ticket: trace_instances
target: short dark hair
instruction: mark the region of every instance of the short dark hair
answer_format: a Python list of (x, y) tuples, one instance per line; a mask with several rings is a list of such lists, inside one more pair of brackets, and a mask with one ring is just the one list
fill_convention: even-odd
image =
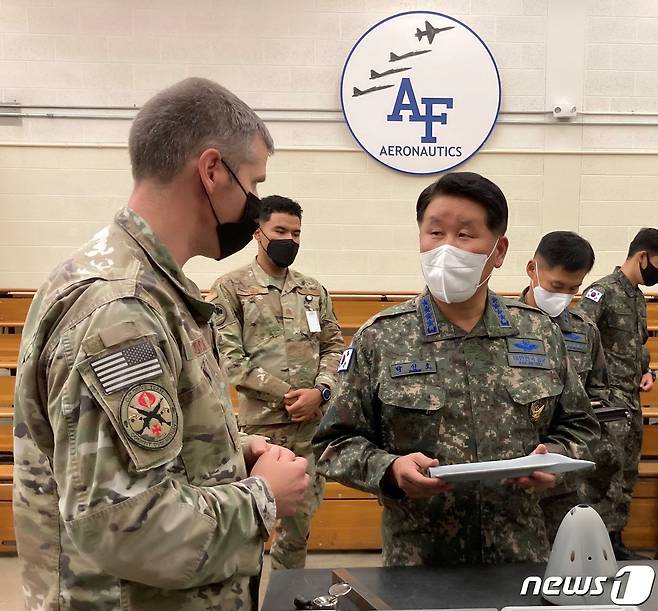
[(272, 138), (265, 124), (248, 105), (231, 92), (220, 85), (207, 79), (192, 77), (179, 82), (161, 91), (146, 102), (136, 116), (130, 130), (128, 145), (134, 180), (139, 181), (147, 178), (156, 179), (165, 184), (171, 182), (189, 160), (208, 148), (217, 148), (234, 171), (238, 170), (241, 164), (253, 158), (253, 141), (255, 136), (260, 135), (271, 155), (274, 149)]
[(270, 220), (272, 213), (283, 213), (298, 217), (301, 221), (303, 211), (299, 203), (289, 198), (278, 195), (273, 195), (262, 198), (258, 219), (259, 224), (265, 223)]
[(633, 239), (629, 247), (627, 258), (631, 257), (637, 253), (643, 251), (647, 251), (650, 256), (655, 256), (658, 252), (658, 229), (652, 228), (642, 228)]
[(431, 200), (440, 195), (446, 195), (462, 197), (482, 206), (486, 212), (486, 225), (493, 232), (501, 235), (506, 232), (508, 220), (508, 208), (506, 199), (502, 191), (495, 183), (476, 173), (470, 172), (455, 172), (446, 174), (434, 183), (422, 191), (417, 201), (416, 208), (417, 223), (422, 223), (425, 211)]
[(535, 256), (540, 256), (550, 268), (561, 267), (570, 272), (583, 271), (590, 272), (595, 262), (595, 255), (591, 245), (586, 239), (574, 232), (568, 231), (553, 231), (543, 236), (535, 252)]

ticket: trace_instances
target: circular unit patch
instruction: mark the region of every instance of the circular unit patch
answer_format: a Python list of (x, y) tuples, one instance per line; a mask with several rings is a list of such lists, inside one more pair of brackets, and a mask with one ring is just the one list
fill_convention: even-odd
[(159, 449), (165, 447), (174, 439), (178, 426), (178, 415), (170, 394), (161, 386), (154, 384), (140, 384), (129, 390), (124, 397), (121, 404), (121, 422), (124, 430), (130, 440), (140, 447), (147, 449)]

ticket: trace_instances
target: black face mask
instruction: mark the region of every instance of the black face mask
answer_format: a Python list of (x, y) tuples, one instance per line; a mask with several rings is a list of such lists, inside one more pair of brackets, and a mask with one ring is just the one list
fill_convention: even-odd
[(647, 266), (643, 269), (640, 264), (640, 272), (643, 280), (642, 284), (646, 286), (652, 286), (658, 283), (658, 268), (652, 264), (649, 258), (649, 254), (647, 252)]
[(291, 239), (271, 239), (261, 231), (269, 242), (265, 252), (276, 266), (283, 268), (289, 267), (294, 261), (299, 249), (299, 244)]
[(224, 259), (244, 248), (251, 240), (255, 231), (258, 227), (257, 220), (260, 211), (261, 201), (255, 194), (246, 191), (234, 173), (222, 158), (222, 163), (240, 187), (245, 194), (246, 198), (245, 206), (242, 218), (237, 222), (225, 223), (221, 224), (216, 215), (209, 196), (206, 190), (206, 195), (210, 204), (211, 209), (217, 222), (217, 238), (219, 243), (220, 253), (218, 260)]

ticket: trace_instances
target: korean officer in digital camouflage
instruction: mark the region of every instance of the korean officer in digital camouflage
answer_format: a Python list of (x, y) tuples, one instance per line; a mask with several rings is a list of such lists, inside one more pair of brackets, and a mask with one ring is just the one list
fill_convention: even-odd
[(266, 128), (250, 108), (223, 87), (203, 79), (187, 79), (154, 96), (138, 113), (130, 133), (129, 148), (135, 187), (126, 207), (118, 211), (112, 223), (55, 269), (36, 296), (24, 329), (16, 389), (14, 499), (15, 525), (27, 609), (158, 610), (255, 609), (263, 546), (278, 515), (292, 515), (308, 484), (306, 460), (257, 438), (241, 438), (231, 408), (224, 374), (213, 351), (212, 305), (203, 301), (198, 289), (180, 269), (195, 254), (224, 259), (247, 244), (255, 228), (251, 208), (257, 204), (256, 185), (265, 179), (266, 163), (274, 145)]
[(443, 565), (545, 560), (549, 549), (538, 490), (554, 485), (555, 476), (541, 472), (509, 482), (448, 484), (425, 473), (430, 466), (514, 458), (534, 453), (556, 452), (579, 457), (588, 456), (587, 445), (598, 437), (599, 427), (579, 378), (569, 361), (559, 328), (542, 312), (518, 301), (502, 298), (486, 288), (493, 270), (501, 266), (507, 251), (507, 202), (497, 185), (477, 174), (464, 172), (445, 175), (421, 194), (417, 204), (421, 267), (427, 286), (420, 296), (376, 315), (358, 331), (340, 363), (337, 388), (313, 442), (319, 471), (329, 478), (378, 495), (383, 505), (383, 558), (385, 565)]
[(240, 406), (239, 423), (243, 432), (266, 436), (274, 443), (282, 445), (308, 460), (312, 484), (294, 516), (283, 518), (277, 522), (275, 540), (270, 550), (273, 568), (302, 568), (305, 564), (307, 541), (312, 516), (322, 500), (325, 479), (315, 473), (311, 441), (335, 382), (336, 371), (344, 345), (328, 293), (318, 281), (291, 268), (300, 246), (302, 210), (298, 203), (277, 195), (263, 198), (255, 237), (259, 247), (257, 257), (249, 264), (218, 279), (208, 298), (217, 306), (218, 344), (224, 357), (228, 380), (238, 388)]
[(616, 557), (621, 560), (637, 559), (642, 558), (624, 546), (621, 533), (628, 520), (633, 489), (637, 478), (641, 449), (643, 425), (640, 397), (640, 391), (651, 391), (656, 375), (650, 368), (649, 352), (646, 343), (648, 338), (646, 304), (639, 285), (654, 286), (658, 281), (658, 228), (644, 228), (635, 237), (630, 245), (626, 261), (612, 273), (595, 282), (586, 289), (578, 308), (591, 318), (599, 328), (609, 374), (611, 399), (617, 404), (624, 405), (630, 412), (630, 424), (620, 441), (623, 446), (623, 461), (621, 477), (621, 490), (616, 496), (616, 520), (611, 536)]
[(569, 305), (596, 261), (590, 242), (572, 231), (554, 231), (543, 236), (532, 259), (527, 263), (526, 272), (532, 284), (522, 292), (521, 300), (547, 313), (561, 330), (569, 358), (591, 402), (601, 427), (601, 441), (591, 445), (592, 458), (596, 463), (595, 469), (567, 475), (559, 485), (547, 492), (541, 503), (544, 511), (549, 540), (553, 541), (562, 520), (568, 511), (577, 504), (584, 503), (595, 508), (610, 530), (614, 530), (614, 522), (618, 519), (616, 514), (617, 498), (621, 489), (620, 474), (622, 459), (623, 432), (627, 426), (627, 410), (615, 408), (609, 401), (608, 377), (605, 358), (598, 329), (591, 319), (581, 312), (570, 310)]

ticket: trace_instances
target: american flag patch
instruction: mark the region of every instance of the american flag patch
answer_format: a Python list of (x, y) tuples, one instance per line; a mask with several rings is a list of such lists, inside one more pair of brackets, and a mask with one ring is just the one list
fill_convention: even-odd
[(126, 387), (162, 374), (162, 369), (153, 345), (148, 341), (144, 341), (104, 357), (92, 362), (91, 366), (99, 381), (105, 394), (109, 394)]

